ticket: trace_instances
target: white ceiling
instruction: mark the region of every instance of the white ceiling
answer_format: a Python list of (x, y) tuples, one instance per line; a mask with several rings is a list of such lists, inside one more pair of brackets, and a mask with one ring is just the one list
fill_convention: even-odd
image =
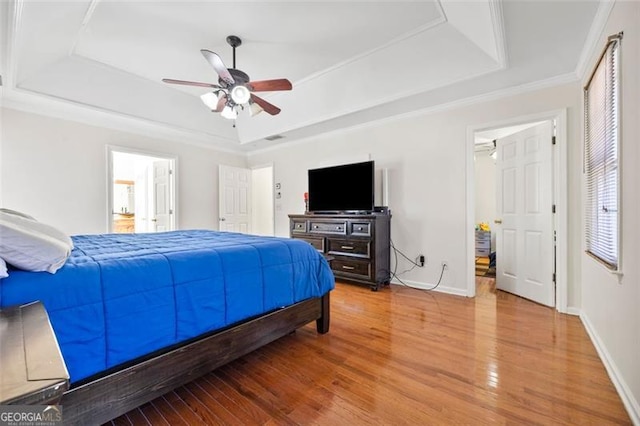
[[(4, 104), (52, 114), (57, 111), (65, 117), (129, 129), (142, 128), (170, 138), (237, 151), (249, 151), (347, 127), (541, 81), (577, 79), (599, 9), (599, 2), (576, 0), (561, 1), (491, 0), (455, 1), (268, 1), (133, 2), (101, 0), (51, 1), (39, 2), (19, 0), (0, 3), (2, 61), (0, 68), (4, 86), (0, 93)], [(208, 110), (198, 97), (207, 89), (163, 84), (162, 77), (216, 83), (218, 77), (198, 51), (205, 48), (218, 53), (228, 67), (232, 66), (231, 47), (224, 41), (230, 33), (242, 37), (243, 43), (237, 50), (237, 67), (250, 75), (253, 80), (287, 78), (293, 82), (293, 91), (263, 94), (266, 99), (283, 109), (279, 116), (241, 114), (235, 124)], [(280, 134), (285, 138), (266, 142), (265, 137)]]

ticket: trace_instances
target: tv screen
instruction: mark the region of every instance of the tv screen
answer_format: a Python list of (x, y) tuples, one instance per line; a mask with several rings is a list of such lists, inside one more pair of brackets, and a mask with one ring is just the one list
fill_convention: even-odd
[(341, 212), (372, 211), (374, 207), (374, 161), (365, 162), (308, 170), (309, 212)]

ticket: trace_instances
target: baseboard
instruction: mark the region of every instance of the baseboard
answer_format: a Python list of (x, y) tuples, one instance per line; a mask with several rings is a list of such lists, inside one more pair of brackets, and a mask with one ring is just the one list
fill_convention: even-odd
[(466, 297), (467, 295), (467, 290), (465, 289), (454, 288), (441, 285), (437, 286), (434, 284), (420, 282), (402, 279), (402, 283), (397, 280), (392, 280), (391, 283), (392, 284), (414, 288), (420, 290), (430, 290), (443, 293)]
[(580, 318), (606, 369), (610, 378), (616, 389), (634, 425), (640, 426), (640, 405), (633, 395), (606, 348), (592, 324), (585, 313), (581, 311)]
[(582, 313), (580, 309), (575, 307), (567, 307), (566, 311), (565, 313), (569, 315), (580, 316), (582, 315)]

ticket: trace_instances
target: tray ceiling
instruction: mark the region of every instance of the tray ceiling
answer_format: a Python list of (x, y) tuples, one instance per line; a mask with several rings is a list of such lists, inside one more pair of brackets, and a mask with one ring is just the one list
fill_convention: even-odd
[[(96, 115), (118, 127), (117, 123), (142, 124), (171, 137), (238, 151), (248, 151), (423, 108), (497, 90), (575, 73), (599, 5), (596, 1), (411, 1), (377, 2), (354, 1), (280, 2), (267, 1), (245, 2), (141, 2), (76, 0), (72, 2), (3, 1), (0, 17), (7, 32), (0, 41), (4, 52), (2, 61), (3, 97), (8, 105), (29, 104), (31, 109), (59, 109), (72, 116)], [(218, 77), (198, 51), (204, 48), (217, 52), (230, 68), (232, 64), (231, 49), (224, 40), (233, 33), (244, 41), (237, 51), (237, 67), (255, 79), (288, 78), (294, 85), (293, 91), (269, 94), (263, 96), (283, 109), (277, 117), (263, 114), (251, 118), (244, 111), (235, 123), (207, 110), (198, 97), (207, 89), (165, 85), (162, 77), (215, 83)], [(276, 141), (264, 140), (277, 133), (285, 137)]]

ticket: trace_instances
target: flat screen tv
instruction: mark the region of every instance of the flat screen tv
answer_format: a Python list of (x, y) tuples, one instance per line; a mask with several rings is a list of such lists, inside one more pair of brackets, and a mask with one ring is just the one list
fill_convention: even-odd
[(361, 212), (371, 212), (374, 208), (374, 161), (365, 162), (308, 170), (309, 211), (314, 213)]

